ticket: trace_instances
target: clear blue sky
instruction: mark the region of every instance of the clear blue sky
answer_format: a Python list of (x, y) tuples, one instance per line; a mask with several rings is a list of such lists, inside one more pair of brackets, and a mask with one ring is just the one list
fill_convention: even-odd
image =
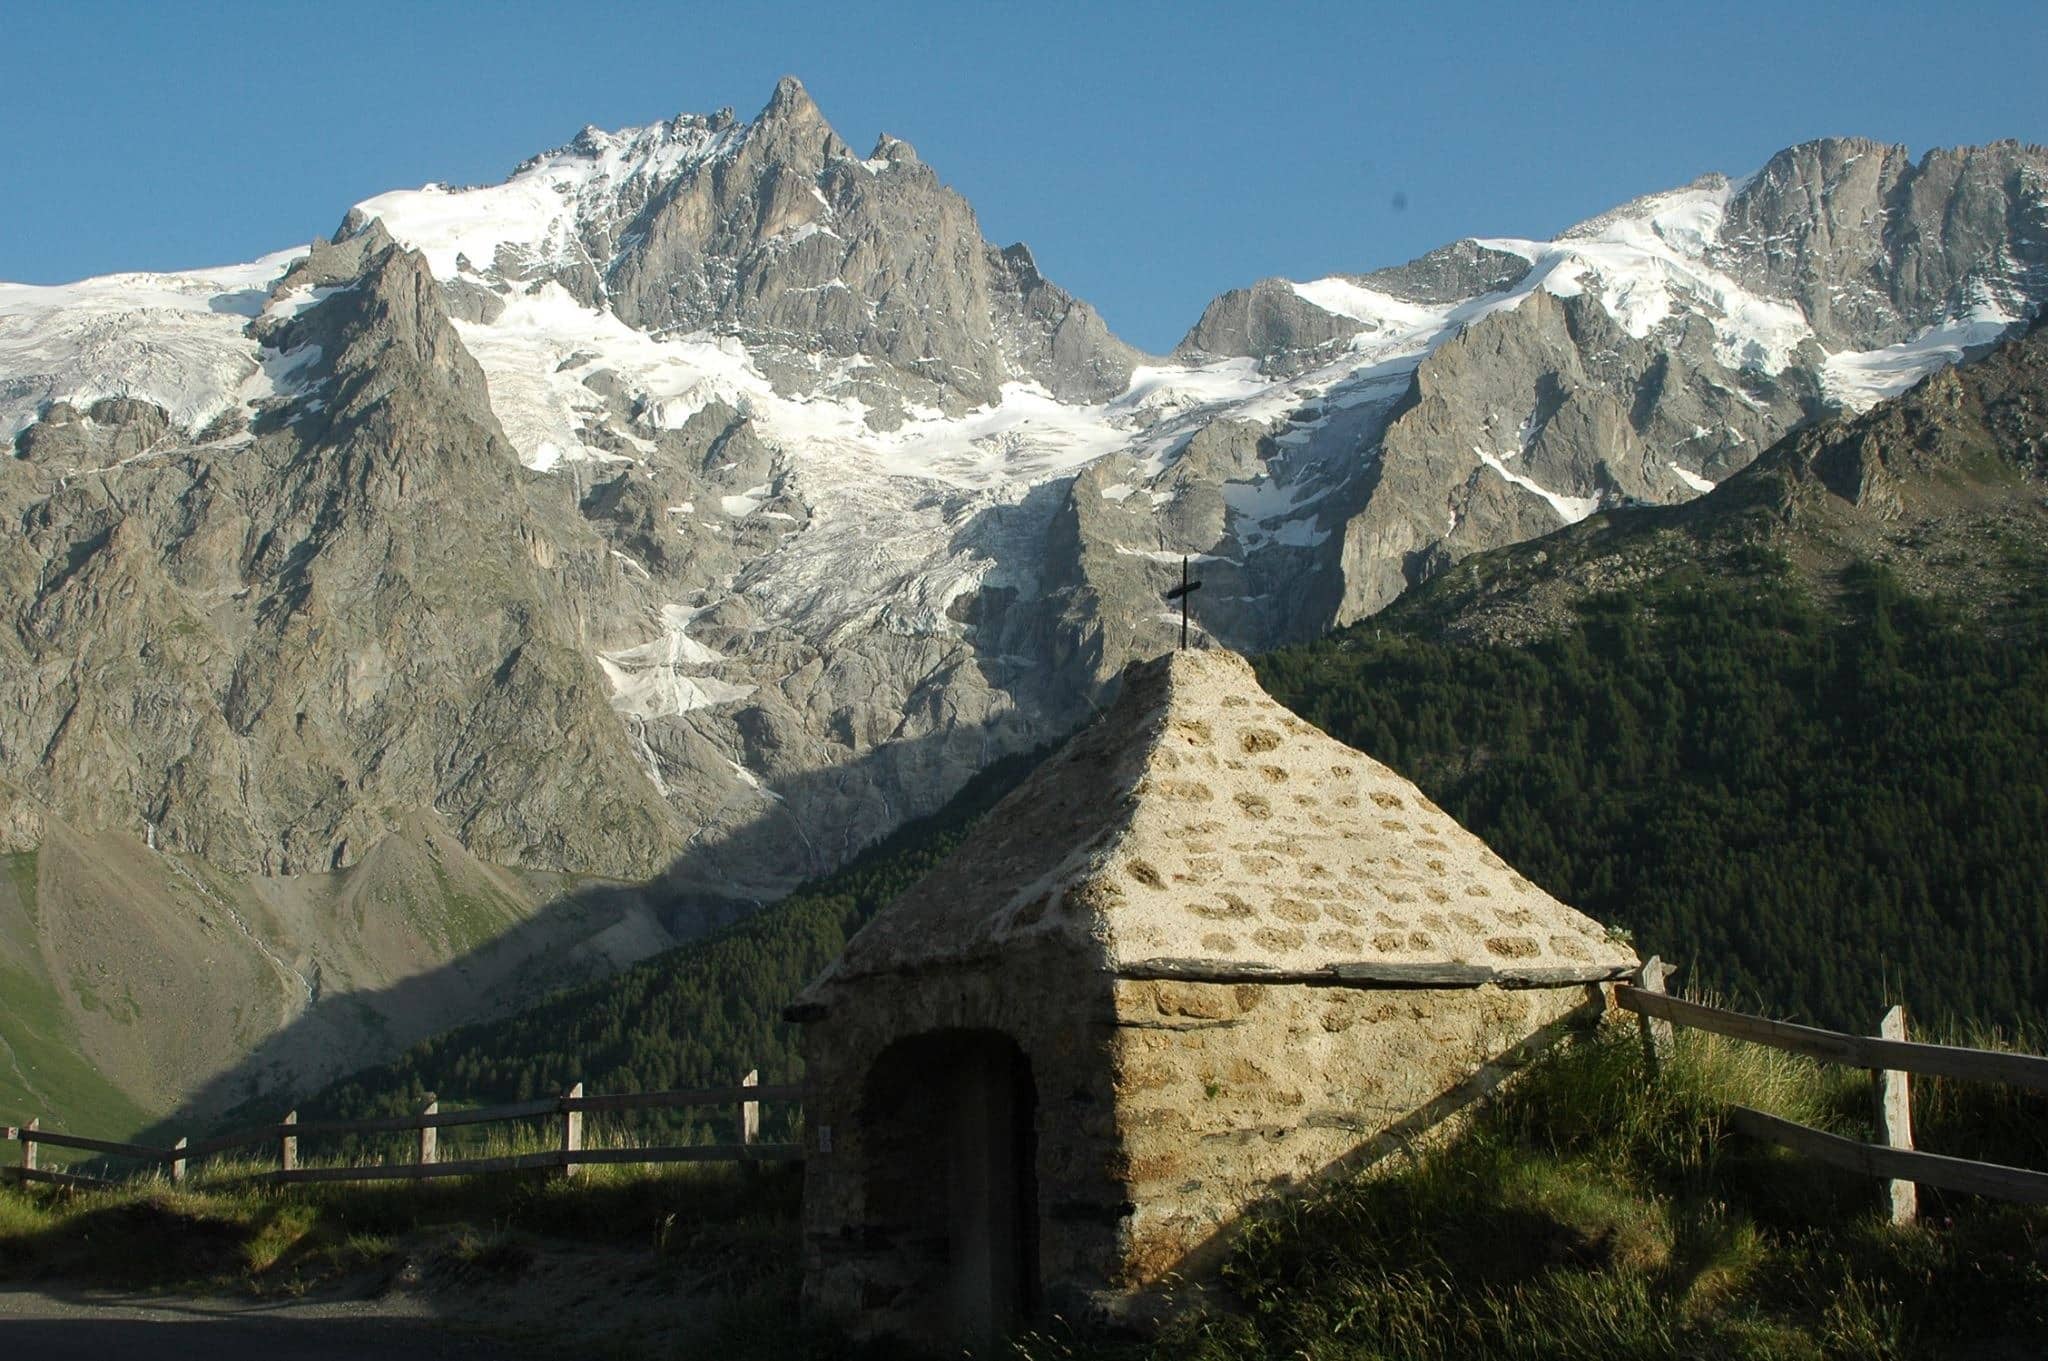
[(1717, 169), (1745, 174), (1782, 146), (1819, 135), (1856, 134), (1925, 147), (2010, 137), (2048, 143), (2048, 5), (2028, 3), (1583, 5), (827, 4), (427, 4), (49, 3), (0, 0), (9, 58), (0, 86), (0, 279), (48, 283), (111, 270), (177, 268), (239, 260), (333, 231), (350, 202), (393, 187), (500, 180), (524, 156), (566, 142), (586, 122), (609, 128), (728, 105), (751, 117), (784, 72), (800, 75), (842, 135), (864, 152), (880, 130), (903, 137), (975, 206), (991, 241), (1028, 241), (1047, 274), (1097, 305), (1122, 335), (1153, 350), (1169, 347), (1214, 293), (1274, 273), (1301, 278), (1396, 263), (1465, 234), (1545, 235), (1624, 199)]

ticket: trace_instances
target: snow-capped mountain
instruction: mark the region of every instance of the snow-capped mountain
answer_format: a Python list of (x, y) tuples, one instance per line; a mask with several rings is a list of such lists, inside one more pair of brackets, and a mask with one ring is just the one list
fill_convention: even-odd
[[(579, 137), (492, 186), (395, 191), (354, 206), (334, 240), (221, 269), (0, 288), (0, 503), (20, 530), (0, 551), (14, 614), (0, 642), (0, 836), (14, 849), (43, 845), (53, 824), (124, 836), (244, 877), (344, 873), (423, 817), (487, 866), (658, 878), (669, 898), (704, 908), (767, 898), (941, 801), (990, 757), (1056, 736), (1087, 712), (1125, 660), (1169, 647), (1178, 623), (1159, 595), (1189, 556), (1205, 580), (1194, 618), (1207, 637), (1255, 650), (1359, 617), (1470, 552), (1538, 535), (1610, 505), (1698, 496), (1786, 431), (1836, 407), (1860, 408), (1996, 337), (2048, 297), (2048, 151), (2008, 143), (1927, 155), (1851, 140), (1797, 146), (1742, 181), (1714, 176), (1622, 206), (1549, 241), (1470, 238), (1396, 269), (1297, 283), (1270, 279), (1214, 300), (1171, 358), (1140, 355), (1038, 271), (1027, 249), (986, 244), (969, 207), (896, 138), (860, 157), (791, 80), (751, 122), (726, 113)], [(603, 957), (627, 957), (704, 918), (675, 910)]]

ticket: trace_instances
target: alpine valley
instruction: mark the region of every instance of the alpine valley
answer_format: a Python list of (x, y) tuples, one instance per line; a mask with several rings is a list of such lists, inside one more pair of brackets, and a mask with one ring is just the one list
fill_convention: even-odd
[(230, 267), (0, 288), (0, 589), (0, 1101), (87, 1133), (123, 1133), (175, 1109), (199, 1117), (390, 1057), (425, 1036), (599, 977), (743, 916), (946, 802), (980, 769), (1061, 736), (1098, 707), (1125, 662), (1171, 647), (1179, 622), (1160, 597), (1189, 558), (1203, 579), (1193, 618), (1207, 641), (1261, 653), (1353, 624), (1466, 558), (1623, 507), (1695, 499), (1791, 431), (1852, 416), (2022, 328), (2048, 298), (2048, 149), (2011, 143), (1929, 152), (1839, 138), (1791, 147), (1742, 180), (1715, 175), (1628, 203), (1549, 240), (1466, 238), (1401, 267), (1300, 283), (1269, 279), (1214, 299), (1170, 356), (1143, 355), (1039, 271), (1027, 247), (984, 242), (971, 208), (898, 138), (856, 152), (790, 79), (751, 122), (726, 112), (574, 138), (492, 186), (395, 191), (353, 206), (332, 239)]

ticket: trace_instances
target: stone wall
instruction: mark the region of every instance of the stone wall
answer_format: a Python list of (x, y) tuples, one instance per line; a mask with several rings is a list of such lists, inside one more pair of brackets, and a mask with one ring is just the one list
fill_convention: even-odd
[(1363, 1162), (1380, 1147), (1421, 1137), (1460, 1104), (1460, 1091), (1490, 1090), (1531, 1046), (1546, 1043), (1555, 1022), (1600, 1011), (1599, 988), (1358, 989), (1326, 986), (1117, 980), (1115, 987), (1114, 1089), (1120, 1168), (1133, 1209), (1123, 1232), (1113, 1289), (1142, 1294), (1170, 1271), (1199, 1270), (1220, 1246), (1219, 1233), (1255, 1204), (1338, 1166)]
[(1258, 1202), (1430, 1134), (1574, 1018), (1599, 1014), (1599, 988), (1372, 989), (1290, 984), (1110, 980), (1065, 953), (1035, 952), (992, 965), (870, 979), (826, 993), (826, 1011), (807, 1025), (806, 1307), (866, 1332), (945, 1341), (947, 1101), (941, 1041), (1014, 1043), (1030, 1069), (1038, 1304), (1072, 1318), (1102, 1312), (1137, 1318), (1158, 1312), (1168, 1273), (1198, 1274), (1217, 1257), (1227, 1228)]
[[(1007, 1036), (1027, 1061), (1033, 1088), (1038, 1280), (1046, 1308), (1069, 1310), (1115, 1274), (1120, 1226), (1128, 1206), (1120, 1172), (1111, 1080), (1114, 1027), (1108, 979), (1065, 951), (1019, 951), (995, 965), (866, 979), (825, 993), (825, 1013), (805, 1026), (807, 1156), (804, 1206), (805, 1307), (869, 1333), (888, 1332), (940, 1342), (933, 1330), (946, 1294), (942, 1211), (948, 1123), (942, 1075), (924, 1054), (900, 1044), (919, 1035)], [(819, 1148), (824, 1128), (830, 1128), (830, 1151)], [(905, 1089), (925, 1099), (902, 1102)], [(921, 1183), (931, 1194), (906, 1190)]]

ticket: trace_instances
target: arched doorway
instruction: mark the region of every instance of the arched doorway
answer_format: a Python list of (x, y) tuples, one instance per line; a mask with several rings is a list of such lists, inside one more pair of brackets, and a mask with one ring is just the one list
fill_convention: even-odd
[(987, 1342), (1014, 1330), (1036, 1308), (1038, 1291), (1038, 1227), (1036, 1174), (1036, 1093), (1028, 1059), (1013, 1039), (995, 1030), (948, 1029), (897, 1041), (879, 1054), (868, 1076), (863, 1102), (864, 1185), (868, 1219), (887, 1233), (906, 1267), (902, 1294), (891, 1306), (929, 1321), (932, 1335), (956, 1342)]

